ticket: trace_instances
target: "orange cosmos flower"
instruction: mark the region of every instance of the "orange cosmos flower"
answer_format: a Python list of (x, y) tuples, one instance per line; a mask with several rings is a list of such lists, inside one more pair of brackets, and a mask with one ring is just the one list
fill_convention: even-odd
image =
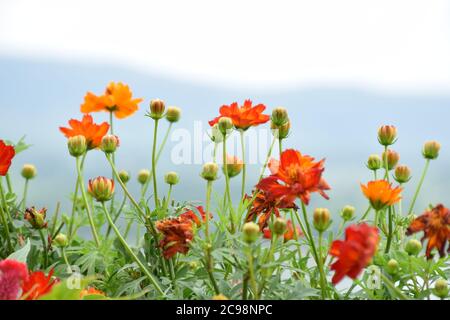
[[(255, 222), (258, 218), (258, 223), (261, 230), (265, 229), (272, 214), (279, 218), (280, 214), (279, 209), (298, 209), (294, 202), (284, 201), (283, 199), (273, 197), (269, 194), (261, 191), (256, 196), (253, 202), (252, 208), (247, 212), (246, 222)], [(253, 198), (249, 196), (246, 196), (247, 201)]]
[(414, 220), (406, 232), (408, 236), (418, 232), (424, 231), (424, 236), (422, 241), (428, 240), (426, 255), (430, 259), (433, 257), (431, 253), (434, 248), (438, 250), (441, 257), (445, 257), (445, 249), (447, 244), (450, 239), (450, 210), (440, 204), (431, 210), (426, 212)]
[(138, 104), (144, 100), (140, 98), (134, 99), (132, 97), (132, 93), (128, 86), (120, 82), (116, 83), (114, 82), (110, 82), (105, 91), (104, 95), (98, 96), (90, 92), (87, 93), (85, 97), (84, 102), (81, 106), (81, 112), (84, 113), (98, 112), (100, 111), (113, 112), (118, 119), (122, 119), (132, 115), (138, 110)]
[(94, 149), (99, 147), (101, 143), (102, 139), (108, 132), (110, 127), (108, 123), (104, 122), (99, 125), (93, 122), (92, 116), (87, 114), (83, 116), (83, 118), (81, 121), (73, 119), (70, 120), (69, 123), (70, 128), (60, 127), (60, 131), (68, 138), (80, 135), (84, 136), (86, 139), (88, 150)]
[(53, 288), (59, 281), (58, 279), (53, 279), (54, 270), (52, 269), (47, 277), (43, 272), (39, 271), (31, 273), (26, 281), (23, 282), (22, 287), (22, 297), (26, 300), (37, 300), (43, 296), (50, 293)]
[(81, 295), (80, 293), (80, 298), (83, 299), (85, 297), (94, 295), (97, 296), (105, 296), (105, 293), (92, 287), (90, 287), (87, 289), (82, 290)]
[(176, 253), (187, 254), (189, 250), (189, 245), (192, 240), (194, 236), (193, 231), (193, 221), (182, 217), (177, 218), (171, 218), (156, 222), (156, 227), (161, 234), (162, 232), (163, 238), (160, 242), (160, 247), (162, 248), (164, 257), (166, 259), (171, 259)]
[(291, 203), (295, 201), (298, 196), (305, 205), (309, 204), (311, 193), (317, 192), (326, 199), (330, 198), (323, 192), (330, 189), (329, 185), (322, 177), (324, 170), (324, 159), (318, 162), (314, 162), (314, 158), (302, 154), (298, 151), (290, 149), (283, 152), (281, 156), (281, 161), (271, 160), (269, 165), (272, 175), (262, 180), (257, 186), (257, 188), (266, 192), (273, 198), (281, 199), (285, 203)]
[(363, 193), (369, 200), (373, 208), (378, 211), (381, 210), (398, 202), (401, 200), (401, 196), (402, 188), (399, 187), (393, 188), (391, 184), (384, 180), (370, 181), (367, 186), (361, 184), (361, 188)]
[(6, 145), (3, 140), (0, 140), (0, 176), (6, 176), (7, 173), (11, 165), (13, 157), (15, 156), (15, 151), (14, 147)]
[(245, 100), (244, 105), (240, 107), (236, 101), (230, 105), (225, 105), (220, 108), (220, 116), (216, 118), (209, 122), (210, 126), (214, 126), (218, 122), (221, 117), (228, 117), (232, 119), (234, 126), (238, 129), (246, 130), (252, 126), (256, 126), (268, 122), (271, 116), (262, 114), (262, 112), (266, 109), (266, 105), (260, 104), (252, 106), (252, 100)]
[[(182, 219), (186, 221), (188, 221), (192, 223), (195, 223), (196, 226), (199, 227), (206, 221), (206, 214), (202, 206), (198, 206), (197, 208), (196, 206), (197, 211), (199, 212), (201, 216), (201, 221), (200, 218), (193, 210), (188, 210), (181, 214), (180, 217)], [(211, 217), (212, 217), (211, 213), (210, 216)]]
[(364, 268), (370, 263), (377, 250), (380, 238), (379, 237), (378, 229), (365, 224), (349, 226), (346, 230), (345, 240), (335, 240), (332, 244), (329, 254), (339, 259), (330, 268), (336, 272), (331, 282), (335, 285), (342, 281), (346, 275), (347, 276), (353, 279), (356, 279)]
[[(295, 233), (297, 234), (297, 238), (298, 238), (304, 235), (303, 234), (301, 230), (297, 225), (295, 232), (294, 229), (293, 224), (291, 220), (287, 220), (287, 227), (286, 231), (284, 235), (284, 242), (287, 242), (295, 239)], [(265, 228), (263, 231), (264, 238), (268, 239), (272, 239), (272, 233), (270, 229), (271, 228)]]

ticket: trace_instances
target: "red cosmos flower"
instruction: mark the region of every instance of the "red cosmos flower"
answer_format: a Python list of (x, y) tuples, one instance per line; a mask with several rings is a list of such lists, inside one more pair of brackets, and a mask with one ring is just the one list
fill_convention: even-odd
[(3, 140), (0, 140), (0, 176), (6, 176), (7, 173), (11, 165), (12, 160), (15, 155), (15, 151), (14, 147), (6, 145)]
[(309, 204), (311, 192), (317, 192), (326, 199), (330, 198), (325, 194), (324, 190), (330, 190), (329, 184), (321, 177), (325, 169), (323, 166), (324, 160), (318, 162), (314, 162), (314, 158), (302, 155), (299, 151), (288, 149), (282, 153), (280, 162), (275, 160), (271, 160), (269, 165), (272, 175), (262, 180), (257, 186), (257, 188), (266, 192), (273, 198), (279, 199), (285, 203), (291, 203), (295, 201), (298, 196), (305, 205)]
[(22, 283), (28, 279), (28, 273), (27, 266), (23, 263), (13, 260), (4, 260), (0, 262), (0, 300), (16, 300), (18, 299)]
[[(201, 216), (201, 221), (200, 218), (193, 210), (190, 210), (186, 211), (180, 215), (180, 218), (185, 220), (188, 221), (195, 223), (197, 227), (200, 227), (203, 222), (205, 222), (206, 218), (206, 214), (202, 206), (198, 206), (197, 208), (196, 206), (197, 211), (199, 212)], [(211, 213), (210, 216), (211, 218)]]
[[(287, 229), (284, 235), (284, 241), (287, 242), (292, 240), (295, 239), (295, 236), (293, 224), (291, 220), (288, 220), (287, 225)], [(272, 233), (270, 229), (271, 228), (265, 228), (263, 231), (264, 238), (268, 239), (272, 239)], [(300, 228), (297, 226), (295, 231), (297, 235), (297, 237), (299, 237), (303, 236), (303, 234)]]
[(244, 105), (240, 107), (236, 101), (230, 105), (225, 105), (220, 108), (220, 116), (216, 118), (209, 122), (210, 126), (214, 126), (218, 122), (221, 117), (228, 117), (232, 119), (234, 126), (238, 129), (246, 130), (252, 126), (256, 126), (268, 122), (271, 116), (262, 114), (262, 112), (266, 109), (266, 105), (260, 104), (252, 106), (252, 100), (245, 100)]
[(60, 282), (58, 279), (52, 279), (54, 271), (53, 268), (47, 276), (41, 271), (34, 272), (30, 274), (27, 280), (23, 282), (22, 287), (22, 295), (23, 299), (28, 300), (37, 300), (41, 297), (45, 295), (50, 293), (53, 288), (53, 286)]
[(161, 249), (162, 247), (164, 258), (170, 260), (176, 253), (187, 254), (189, 250), (189, 245), (192, 240), (194, 236), (193, 229), (193, 221), (182, 217), (172, 218), (159, 221), (156, 224), (156, 229), (163, 234), (163, 238), (160, 242)]
[(365, 224), (349, 226), (346, 230), (346, 234), (345, 241), (335, 240), (332, 245), (329, 254), (339, 259), (330, 268), (336, 272), (332, 280), (334, 286), (344, 279), (345, 275), (353, 279), (356, 279), (364, 268), (370, 263), (377, 250), (380, 238), (379, 237), (378, 229)]
[(69, 121), (70, 128), (60, 127), (60, 131), (68, 138), (80, 135), (84, 136), (86, 139), (88, 150), (94, 149), (99, 147), (101, 143), (102, 139), (108, 132), (110, 125), (106, 122), (101, 123), (100, 125), (93, 122), (92, 116), (86, 113), (81, 121), (73, 119)]
[[(450, 239), (450, 210), (440, 204), (431, 210), (426, 212), (414, 220), (406, 232), (408, 236), (418, 232), (424, 231), (424, 235), (422, 241), (428, 240), (426, 254), (429, 259), (433, 258), (431, 253), (434, 248), (438, 250), (441, 257), (445, 257), (445, 250), (447, 243)], [(450, 248), (448, 250), (450, 253)]]
[[(294, 202), (287, 201), (273, 197), (269, 194), (261, 191), (256, 196), (253, 202), (253, 207), (247, 212), (246, 222), (253, 222), (257, 220), (261, 230), (263, 230), (268, 226), (268, 221), (273, 213), (276, 217), (280, 217), (280, 213), (279, 209), (298, 209)], [(246, 195), (246, 199), (250, 200), (252, 197)]]

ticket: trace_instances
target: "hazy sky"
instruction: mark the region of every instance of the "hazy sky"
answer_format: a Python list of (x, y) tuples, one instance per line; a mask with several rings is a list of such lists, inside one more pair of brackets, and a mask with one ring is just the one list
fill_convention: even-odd
[(305, 85), (338, 85), (367, 87), (384, 91), (447, 92), (450, 88), (450, 2), (445, 0), (339, 0), (291, 1), (239, 0), (217, 1), (203, 0), (129, 1), (103, 0), (39, 0), (0, 0), (0, 53), (17, 56), (48, 57), (72, 61), (81, 59), (105, 62), (118, 62), (127, 66), (193, 80), (215, 82), (223, 86), (246, 86), (270, 89), (283, 89)]

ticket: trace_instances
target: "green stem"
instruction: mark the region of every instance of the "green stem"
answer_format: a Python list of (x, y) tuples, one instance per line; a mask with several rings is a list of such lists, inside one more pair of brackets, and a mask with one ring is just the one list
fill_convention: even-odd
[(389, 206), (388, 211), (388, 235), (385, 253), (388, 254), (390, 250), (392, 241), (393, 233), (393, 217), (392, 208), (393, 207)]
[(246, 155), (245, 144), (244, 131), (242, 130), (240, 130), (240, 134), (242, 151), (242, 159), (243, 163), (242, 172), (242, 179), (241, 196), (241, 200), (244, 199), (245, 194), (246, 176)]
[(10, 224), (11, 224), (12, 230), (13, 232), (14, 228), (13, 221), (6, 198), (3, 187), (1, 176), (0, 177), (0, 188), (1, 204), (2, 204), (4, 208), (3, 209), (6, 214), (6, 217)]
[(384, 273), (380, 272), (380, 275), (381, 279), (387, 286), (389, 288), (393, 291), (394, 291), (400, 300), (409, 300), (407, 296), (404, 295), (402, 291), (393, 284), (390, 279), (388, 279)]
[(360, 222), (364, 221), (367, 217), (371, 211), (372, 210), (372, 206), (370, 204), (368, 208), (366, 211), (359, 221)]
[[(113, 219), (113, 222), (116, 223), (120, 216), (126, 204), (127, 198), (127, 197), (128, 196), (124, 195), (123, 199), (118, 211)], [(107, 232), (105, 238), (106, 239), (108, 239), (111, 231), (111, 228), (108, 224)]]
[(106, 207), (104, 202), (102, 202), (102, 207), (109, 224), (115, 233), (117, 237), (124, 247), (127, 252), (132, 258), (136, 263), (152, 284), (156, 290), (161, 296), (165, 296), (165, 294), (162, 290), (159, 285), (149, 271), (143, 264), (136, 255), (131, 249), (128, 244), (125, 240), (120, 233), (120, 232), (112, 220), (112, 219)]
[(64, 247), (61, 247), (61, 254), (65, 263), (67, 266), (68, 274), (71, 274), (72, 273), (72, 269), (67, 257), (66, 252)]
[(383, 158), (385, 170), (385, 179), (388, 181), (386, 182), (390, 182), (389, 172), (388, 159), (388, 146), (385, 146), (384, 160)]
[(99, 239), (95, 225), (92, 214), (88, 199), (85, 188), (83, 179), (83, 175), (81, 167), (80, 158), (81, 157), (76, 157), (76, 162), (78, 177), (79, 185), (81, 190), (82, 196), (86, 210), (91, 229), (92, 234), (97, 247), (100, 247), (100, 243)]
[(9, 193), (13, 193), (13, 189), (11, 180), (9, 172), (6, 175), (6, 180), (8, 191)]
[(171, 195), (173, 187), (173, 185), (169, 185), (169, 188), (167, 198), (164, 206), (164, 210), (168, 210), (168, 207), (171, 200)]
[(282, 142), (283, 139), (280, 138), (278, 139), (279, 143), (279, 152), (280, 162), (281, 160), (281, 156), (283, 151), (283, 147)]
[(228, 175), (227, 158), (226, 138), (226, 134), (224, 134), (223, 137), (223, 167), (225, 178), (226, 185), (226, 189), (224, 197), (224, 202), (225, 204), (227, 199), (230, 207), (230, 222), (231, 226), (230, 231), (233, 235), (235, 231), (234, 212), (234, 211), (230, 190), (230, 179)]
[[(113, 119), (114, 119), (113, 115), (113, 111), (110, 111), (110, 115), (109, 113), (110, 119), (110, 134), (113, 135), (114, 135), (114, 126)], [(115, 195), (116, 194), (113, 194), (110, 204), (110, 212), (114, 213)], [(115, 160), (115, 153), (112, 153), (112, 160), (114, 164), (116, 163)], [(115, 178), (113, 173), (112, 175), (112, 179), (115, 183)]]
[(25, 211), (26, 207), (27, 197), (29, 183), (29, 179), (25, 179), (24, 190), (23, 192), (22, 207), (21, 206), (22, 211)]
[(262, 169), (260, 176), (258, 180), (258, 182), (261, 181), (267, 168), (271, 155), (272, 154), (275, 143), (278, 140), (274, 137), (273, 139), (267, 155), (266, 158), (265, 162)]
[[(77, 210), (77, 204), (79, 189), (79, 180), (77, 176), (76, 182), (72, 207), (71, 216), (68, 228), (68, 232), (69, 242), (70, 242), (74, 235), (74, 229), (75, 217)], [(81, 169), (83, 170), (86, 157), (87, 153), (85, 153), (82, 158), (81, 165)]]
[(426, 162), (421, 178), (415, 193), (410, 207), (408, 211), (408, 215), (410, 215), (412, 214), (419, 194), (422, 186), (424, 182), (427, 172), (429, 168), (430, 163), (430, 159), (427, 159)]
[(252, 289), (254, 296), (254, 300), (258, 300), (259, 299), (258, 294), (258, 288), (255, 276), (254, 269), (253, 253), (252, 246), (250, 245), (248, 245), (247, 253), (248, 257), (249, 279)]
[(6, 215), (3, 209), (3, 205), (1, 203), (0, 205), (0, 217), (4, 226), (5, 236), (7, 241), (8, 249), (8, 253), (12, 253), (13, 249), (12, 243), (11, 240), (9, 227), (7, 217), (6, 219)]
[(153, 184), (154, 192), (155, 208), (158, 208), (159, 202), (157, 186), (156, 167), (157, 163), (156, 162), (156, 149), (157, 139), (158, 127), (159, 119), (155, 119), (153, 142), (152, 157), (152, 172)]
[(43, 258), (44, 262), (43, 269), (46, 269), (48, 265), (48, 249), (44, 234), (42, 229), (39, 229), (39, 234), (42, 242), (43, 250)]
[(212, 181), (207, 181), (206, 204), (205, 228), (206, 248), (206, 260), (207, 271), (209, 275), (210, 280), (213, 287), (216, 295), (220, 294), (220, 291), (214, 276), (214, 263), (212, 255), (212, 246), (209, 229), (210, 219), (211, 194), (212, 192)]

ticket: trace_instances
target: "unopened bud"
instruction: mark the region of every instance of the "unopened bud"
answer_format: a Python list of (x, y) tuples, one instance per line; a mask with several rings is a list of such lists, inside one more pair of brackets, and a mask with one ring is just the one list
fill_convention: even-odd
[(277, 126), (272, 123), (271, 126), (273, 136), (278, 139), (285, 139), (289, 136), (291, 125), (291, 123), (289, 119), (286, 123), (280, 126)]
[(282, 236), (286, 233), (287, 227), (287, 222), (285, 219), (281, 218), (277, 218), (274, 222), (273, 227), (273, 232), (278, 236)]
[(367, 164), (367, 167), (369, 170), (376, 171), (382, 168), (382, 160), (380, 156), (375, 154), (374, 154), (370, 156), (369, 157)]
[(385, 166), (386, 160), (387, 158), (387, 162), (388, 170), (391, 170), (395, 168), (398, 163), (400, 159), (400, 157), (398, 153), (392, 150), (388, 150), (386, 154), (386, 152), (383, 153), (383, 161), (384, 165), (382, 166)]
[(405, 251), (410, 255), (413, 256), (417, 256), (422, 250), (422, 246), (421, 242), (415, 239), (410, 239), (407, 243), (405, 247)]
[(386, 271), (389, 275), (393, 275), (392, 276), (397, 274), (399, 270), (399, 263), (394, 259), (392, 259), (387, 263), (386, 267)]
[(222, 134), (222, 135), (226, 135), (233, 127), (233, 123), (231, 118), (227, 117), (221, 117), (219, 120), (218, 124), (219, 130)]
[(37, 173), (36, 167), (34, 165), (30, 164), (25, 164), (22, 169), (21, 173), (22, 177), (26, 179), (26, 180), (30, 180), (36, 177)]
[(243, 238), (246, 243), (250, 244), (255, 242), (260, 236), (260, 229), (258, 225), (256, 223), (252, 222), (247, 222), (249, 223), (245, 223), (243, 227)]
[(168, 172), (165, 176), (165, 182), (170, 185), (175, 185), (179, 183), (179, 175), (175, 172), (171, 171), (173, 172)]
[(143, 185), (147, 183), (148, 183), (149, 180), (151, 175), (150, 171), (146, 169), (143, 169), (139, 171), (138, 176), (138, 182)]
[(81, 156), (85, 154), (87, 150), (87, 145), (86, 138), (81, 135), (77, 135), (79, 136), (75, 136), (68, 139), (68, 148), (69, 152), (73, 157), (77, 157)]
[[(239, 157), (227, 155), (226, 166), (227, 170), (226, 170), (229, 177), (232, 178), (240, 174), (243, 168), (243, 161), (238, 158)], [(223, 168), (223, 172), (225, 173), (225, 165)]]
[(181, 109), (177, 107), (173, 106), (169, 107), (168, 108), (166, 114), (166, 118), (170, 123), (174, 123), (178, 122), (181, 116)]
[(88, 190), (89, 194), (91, 194), (93, 198), (99, 202), (105, 202), (110, 200), (113, 196), (115, 187), (114, 185), (114, 181), (110, 179), (103, 177), (97, 177), (97, 178), (89, 180), (88, 186)]
[(341, 212), (341, 216), (344, 221), (348, 221), (352, 220), (355, 214), (356, 209), (353, 207), (348, 205), (343, 208)]
[(322, 232), (326, 231), (329, 227), (331, 223), (331, 219), (330, 221), (331, 216), (329, 210), (324, 208), (319, 208), (314, 211), (313, 218), (314, 227), (315, 227), (317, 231)]
[(274, 109), (272, 113), (271, 120), (272, 124), (278, 127), (280, 127), (286, 124), (289, 120), (288, 114), (287, 110), (283, 107), (278, 107)]
[(163, 100), (157, 99), (155, 99), (151, 101), (150, 106), (150, 113), (149, 115), (152, 119), (157, 120), (161, 119), (164, 115), (165, 109), (165, 103)]
[(390, 125), (387, 125), (380, 127), (378, 131), (378, 139), (380, 144), (384, 146), (389, 146), (395, 143), (397, 136), (397, 130), (395, 126)]
[(69, 243), (68, 238), (65, 234), (60, 233), (53, 239), (53, 243), (58, 247), (59, 247), (63, 248), (68, 246)]
[(441, 147), (441, 145), (436, 141), (429, 141), (424, 144), (423, 150), (422, 154), (423, 153), (424, 158), (431, 160), (434, 160), (438, 158)]
[(121, 181), (125, 184), (129, 182), (130, 178), (130, 176), (128, 172), (124, 170), (121, 170), (119, 173), (119, 177)]
[(409, 167), (407, 166), (398, 166), (395, 168), (395, 172), (394, 177), (397, 182), (401, 184), (406, 183), (411, 179), (411, 171)]
[(201, 175), (204, 179), (208, 181), (212, 181), (217, 180), (218, 176), (219, 167), (216, 163), (210, 162), (205, 164), (204, 164)]
[(108, 154), (113, 153), (116, 151), (120, 144), (120, 141), (118, 137), (114, 135), (107, 135), (102, 138), (102, 139), (100, 147), (102, 151)]
[(449, 293), (449, 288), (447, 280), (440, 278), (442, 279), (438, 279), (435, 283), (434, 292), (436, 296), (442, 299), (444, 299), (448, 297)]

